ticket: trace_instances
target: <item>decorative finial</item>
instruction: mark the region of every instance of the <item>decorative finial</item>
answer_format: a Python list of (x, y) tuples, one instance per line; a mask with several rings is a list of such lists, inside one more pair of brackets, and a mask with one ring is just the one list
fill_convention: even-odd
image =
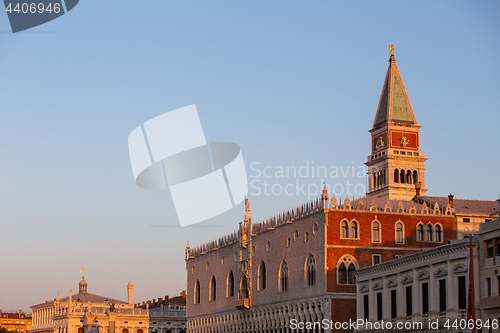
[(394, 56), (394, 49), (393, 44), (390, 44), (389, 47), (389, 52), (391, 56)]
[(250, 204), (248, 199), (246, 197), (245, 202), (246, 212), (245, 216), (245, 220), (248, 220), (250, 217)]

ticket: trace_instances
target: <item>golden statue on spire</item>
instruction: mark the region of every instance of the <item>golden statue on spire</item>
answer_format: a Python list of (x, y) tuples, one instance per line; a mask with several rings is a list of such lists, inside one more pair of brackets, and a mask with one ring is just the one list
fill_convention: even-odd
[(390, 44), (389, 47), (389, 52), (391, 56), (394, 56), (394, 49), (393, 44)]

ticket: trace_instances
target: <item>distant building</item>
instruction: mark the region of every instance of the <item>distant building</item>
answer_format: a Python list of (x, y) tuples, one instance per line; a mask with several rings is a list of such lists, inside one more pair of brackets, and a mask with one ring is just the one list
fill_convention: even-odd
[(0, 309), (0, 327), (5, 329), (9, 331), (16, 331), (21, 333), (25, 333), (30, 331), (32, 326), (32, 316), (28, 313), (23, 313), (20, 309), (18, 313), (3, 312)]
[(145, 309), (149, 308), (149, 333), (187, 333), (186, 308), (186, 292), (182, 291), (180, 296), (173, 297), (165, 296), (165, 298), (158, 298), (158, 300), (151, 300), (140, 304), (136, 304), (136, 307)]
[[(459, 326), (454, 328), (452, 323), (465, 325), (467, 318), (467, 308), (469, 285), (469, 239), (452, 241), (447, 244), (373, 266), (361, 269), (355, 272), (357, 289), (357, 319), (366, 324), (358, 327), (358, 332), (392, 332), (396, 331), (411, 332), (437, 332), (437, 328), (444, 332), (463, 332)], [(476, 235), (473, 242), (475, 301), (476, 319), (479, 319), (479, 288), (480, 284), (478, 239)]]
[(481, 286), (480, 293), (481, 301), (480, 305), (481, 309), (480, 317), (483, 321), (496, 319), (500, 324), (500, 219), (496, 219), (482, 224), (479, 231), (480, 251), (480, 266)]
[(99, 333), (144, 333), (148, 332), (149, 324), (149, 315), (147, 309), (138, 309), (134, 308), (133, 299), (133, 293), (134, 287), (131, 281), (127, 286), (128, 296), (128, 302), (118, 300), (93, 294), (87, 292), (88, 283), (82, 278), (79, 284), (79, 293), (74, 295), (70, 292), (69, 296), (62, 298), (59, 297), (31, 307), (33, 314), (33, 326), (31, 332), (36, 333), (82, 333), (88, 329), (84, 327), (82, 321), (88, 325), (89, 331), (92, 325), (97, 326)]
[(454, 199), (454, 197), (451, 193), (448, 197), (420, 196), (413, 199), (414, 201), (422, 204), (425, 203), (432, 207), (436, 206), (447, 211), (455, 217), (457, 228), (457, 239), (463, 239), (466, 235), (478, 233), (481, 224), (485, 222), (499, 217), (499, 213), (498, 208), (500, 203), (500, 199), (496, 201), (490, 200), (478, 200)]

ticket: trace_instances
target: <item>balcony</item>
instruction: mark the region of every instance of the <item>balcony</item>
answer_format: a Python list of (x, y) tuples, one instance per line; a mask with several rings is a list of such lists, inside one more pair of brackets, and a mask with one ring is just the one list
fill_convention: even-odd
[(493, 296), (489, 297), (481, 298), (480, 303), (480, 308), (483, 309), (488, 309), (500, 307), (500, 295), (496, 295), (498, 296)]
[(237, 309), (243, 309), (247, 308), (247, 310), (250, 306), (250, 303), (248, 298), (243, 298), (245, 299), (238, 299), (235, 304)]

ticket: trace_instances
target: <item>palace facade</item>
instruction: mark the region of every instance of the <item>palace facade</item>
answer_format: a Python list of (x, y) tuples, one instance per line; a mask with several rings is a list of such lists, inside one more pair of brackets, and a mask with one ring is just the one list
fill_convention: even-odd
[[(360, 269), (438, 246), (456, 238), (458, 233), (456, 203), (452, 197), (434, 197), (430, 200), (425, 196), (425, 154), (420, 149), (420, 128), (414, 114), (393, 54), (391, 54), (388, 68), (371, 133), (371, 153), (368, 157), (369, 190), (366, 197), (357, 200), (330, 198), (325, 187), (320, 198), (257, 223), (253, 222), (250, 213), (250, 203), (246, 200), (246, 213), (236, 232), (194, 248), (186, 247), (187, 289), (187, 314), (188, 328), (191, 333), (227, 332), (258, 333), (311, 332), (352, 331), (353, 327), (346, 327), (341, 324), (356, 320), (356, 281), (354, 273)], [(495, 201), (485, 201), (481, 207), (484, 219), (492, 212), (490, 205), (497, 206)]]

